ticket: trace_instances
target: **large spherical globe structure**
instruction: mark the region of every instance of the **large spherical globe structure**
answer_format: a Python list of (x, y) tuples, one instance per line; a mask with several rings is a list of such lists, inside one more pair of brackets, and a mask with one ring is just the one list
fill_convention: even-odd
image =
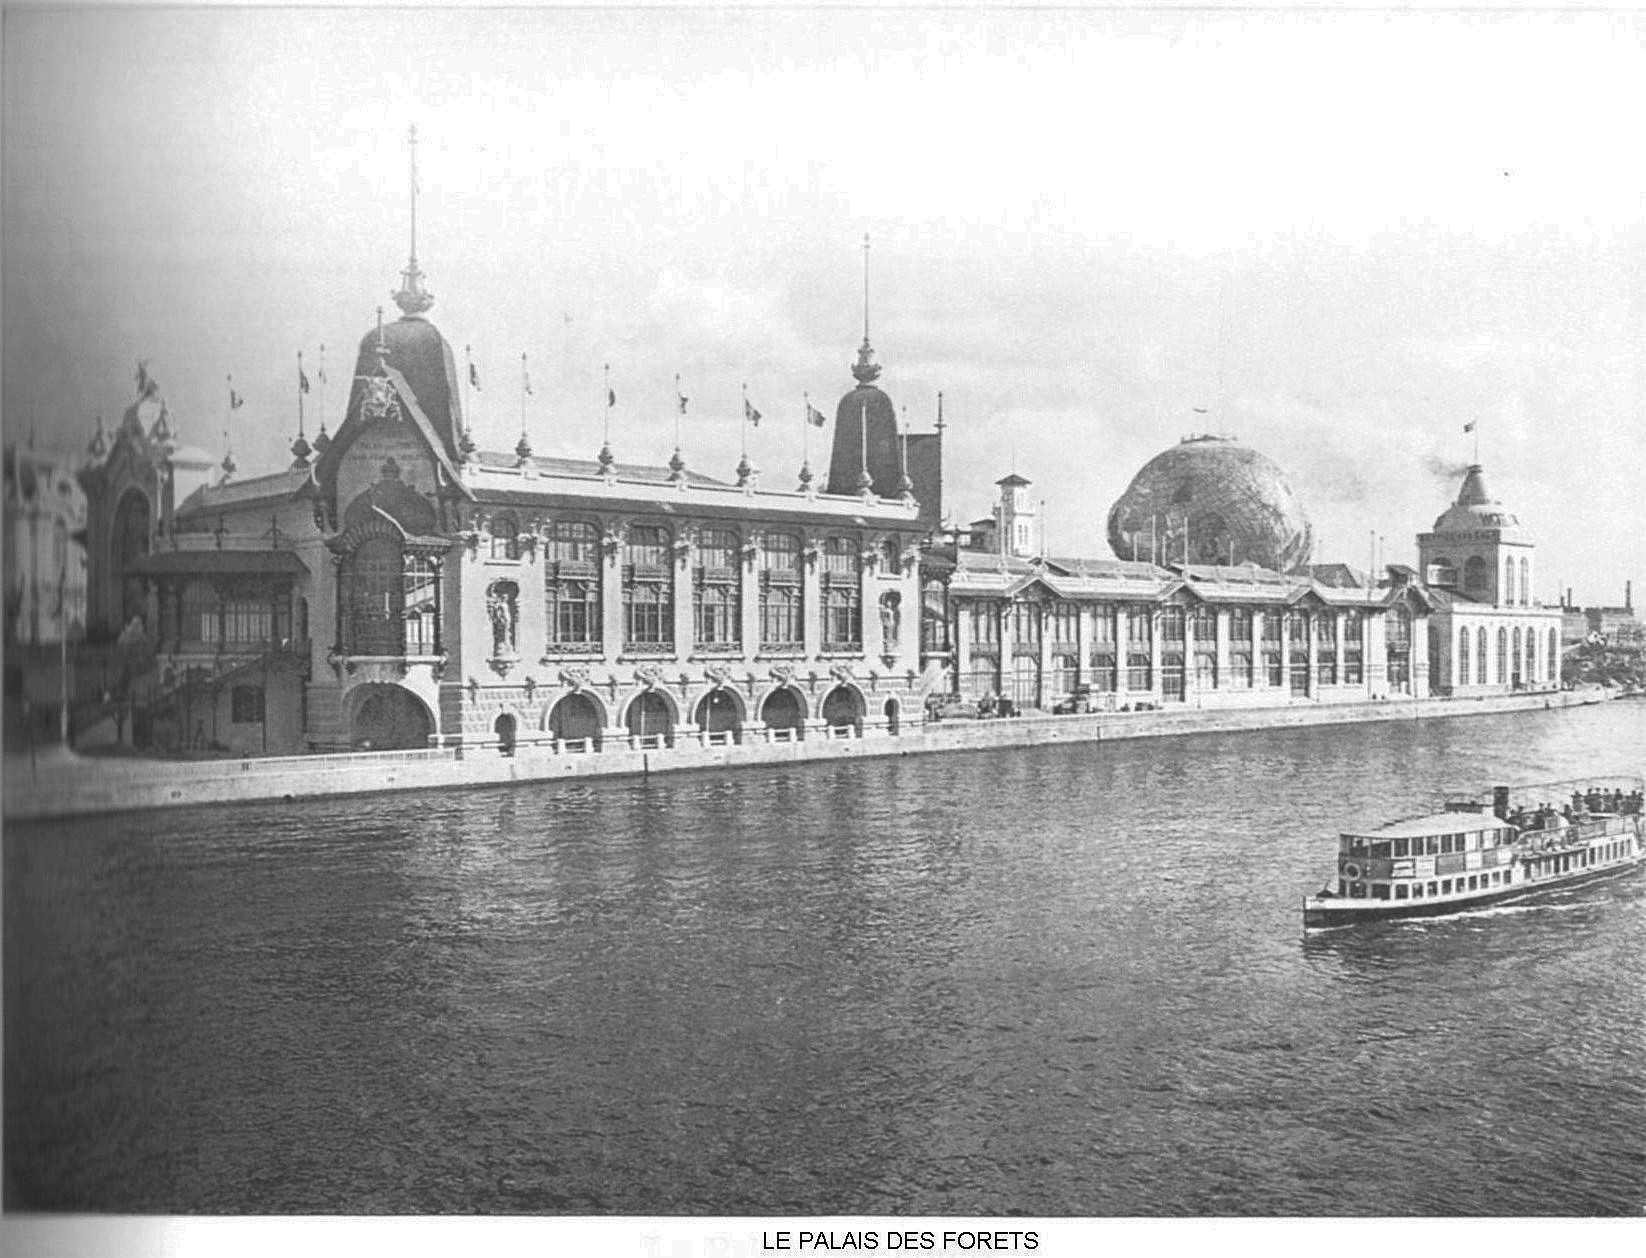
[(1189, 437), (1148, 461), (1110, 511), (1107, 534), (1113, 551), (1123, 559), (1182, 561), (1186, 550), (1190, 562), (1205, 564), (1253, 563), (1279, 571), (1290, 571), (1310, 560), (1313, 539), (1311, 524), (1280, 468), (1269, 457), (1228, 437)]

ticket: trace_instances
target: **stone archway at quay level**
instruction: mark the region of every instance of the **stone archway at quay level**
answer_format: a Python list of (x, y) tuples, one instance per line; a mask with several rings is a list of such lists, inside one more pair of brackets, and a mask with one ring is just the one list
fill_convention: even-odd
[(433, 712), (423, 698), (408, 688), (389, 682), (368, 682), (355, 687), (347, 697), (349, 744), (353, 750), (394, 750), (421, 749), (430, 747), (436, 728)]
[(783, 685), (775, 688), (764, 697), (758, 709), (760, 720), (765, 729), (772, 731), (785, 730), (793, 731), (793, 738), (803, 738), (807, 711), (804, 695), (793, 685)]
[(728, 686), (716, 686), (701, 697), (693, 708), (693, 719), (699, 730), (707, 734), (730, 733), (735, 737), (739, 734), (745, 721), (745, 710), (741, 697)]
[(563, 695), (548, 705), (543, 716), (542, 728), (556, 740), (568, 742), (586, 740), (591, 748), (597, 747), (606, 727), (606, 714), (603, 704), (586, 690), (574, 690)]
[(624, 723), (630, 735), (639, 738), (661, 738), (661, 746), (672, 746), (674, 734), (680, 720), (680, 714), (672, 698), (662, 688), (645, 688), (631, 699), (624, 713)]
[(863, 695), (855, 686), (842, 682), (829, 691), (824, 697), (820, 712), (823, 722), (832, 728), (849, 728), (860, 731), (867, 712), (867, 705)]

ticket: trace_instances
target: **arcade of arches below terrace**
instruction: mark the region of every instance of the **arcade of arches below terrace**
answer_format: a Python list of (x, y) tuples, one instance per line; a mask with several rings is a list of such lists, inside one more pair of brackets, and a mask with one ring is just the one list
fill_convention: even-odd
[(871, 710), (880, 715), (888, 733), (897, 733), (902, 706), (897, 698), (877, 699), (873, 708), (858, 685), (834, 681), (813, 687), (817, 698), (809, 699), (802, 684), (786, 683), (769, 687), (752, 701), (736, 687), (721, 684), (690, 695), (684, 703), (664, 686), (648, 686), (614, 702), (588, 688), (563, 691), (541, 703), (535, 713), (507, 711), (492, 722), (492, 742), (507, 755), (521, 743), (541, 740), (558, 751), (591, 752), (607, 749), (659, 750), (686, 740), (704, 745), (736, 744), (753, 739), (764, 741), (802, 741), (809, 733), (824, 737), (862, 737)]

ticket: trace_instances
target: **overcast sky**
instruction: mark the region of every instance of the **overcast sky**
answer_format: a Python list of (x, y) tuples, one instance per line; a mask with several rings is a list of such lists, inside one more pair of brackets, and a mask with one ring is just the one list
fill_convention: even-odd
[(519, 436), (519, 354), (531, 354), (530, 432), (537, 452), (593, 457), (600, 444), (603, 362), (620, 397), (611, 435), (620, 460), (663, 462), (672, 446), (673, 373), (692, 400), (684, 449), (691, 467), (730, 478), (738, 452), (741, 383), (767, 418), (750, 443), (769, 485), (790, 488), (801, 458), (803, 390), (831, 416), (862, 333), (862, 234), (872, 232), (872, 334), (887, 391), (923, 431), (945, 391), (951, 514), (975, 518), (1014, 465), (1044, 497), (1054, 553), (1104, 555), (1106, 511), (1145, 459), (1190, 431), (1228, 431), (1283, 465), (1317, 525), (1318, 557), (1365, 564), (1373, 530), (1400, 561), (1454, 494), (1476, 419), (1489, 485), (1540, 539), (1540, 597), (1619, 602), (1625, 577), (1646, 590), (1646, 143), (1646, 23), (1639, 15), (1123, 14), (871, 12), (118, 11), (6, 13), (4, 60), (4, 418), (8, 438), (80, 450), (99, 412), (112, 426), (131, 397), (135, 360), (147, 357), (187, 441), (222, 454), (229, 373), (246, 400), (231, 433), (242, 476), (285, 466), (296, 427), (296, 352), (331, 376), (324, 418), (336, 429), (355, 350), (406, 261), (408, 229), (406, 126), (420, 127), (419, 257), (437, 299), (430, 318), (481, 370), (480, 444), (509, 449)]

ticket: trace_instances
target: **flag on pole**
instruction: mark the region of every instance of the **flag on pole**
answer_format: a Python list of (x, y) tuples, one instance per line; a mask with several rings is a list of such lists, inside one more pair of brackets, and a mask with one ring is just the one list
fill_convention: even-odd
[(476, 365), (471, 361), (468, 365), (468, 372), (469, 382), (472, 387), (477, 390), (481, 389), (480, 379)]
[(762, 417), (761, 412), (755, 409), (745, 396), (744, 403), (745, 419), (753, 426), (757, 428)]
[(1466, 433), (1471, 433), (1475, 430), (1477, 421), (1472, 420), (1465, 424), (1463, 430)]
[(231, 410), (236, 410), (242, 407), (244, 400), (234, 389), (231, 384), (230, 389), (230, 404)]
[(806, 420), (808, 424), (821, 428), (825, 426), (826, 422), (826, 418), (823, 413), (818, 410), (808, 402), (806, 405)]
[(148, 360), (139, 360), (137, 366), (137, 383), (139, 399), (144, 400), (151, 399), (159, 390), (158, 382), (148, 373)]
[(616, 403), (616, 397), (614, 389), (608, 386), (607, 391), (608, 396), (607, 401), (608, 408), (615, 407)]
[(532, 395), (534, 392), (529, 375), (529, 371), (523, 361), (523, 366), (522, 370), (523, 376), (523, 389), (525, 394)]
[(678, 410), (678, 414), (683, 415), (687, 414), (688, 397), (677, 392)]
[(324, 344), (320, 344), (320, 359), (317, 371), (317, 378), (322, 385), (327, 384), (327, 379), (324, 361), (324, 355), (325, 349)]
[(300, 363), (299, 365), (300, 385), (300, 392), (306, 394), (310, 392), (310, 381)]

